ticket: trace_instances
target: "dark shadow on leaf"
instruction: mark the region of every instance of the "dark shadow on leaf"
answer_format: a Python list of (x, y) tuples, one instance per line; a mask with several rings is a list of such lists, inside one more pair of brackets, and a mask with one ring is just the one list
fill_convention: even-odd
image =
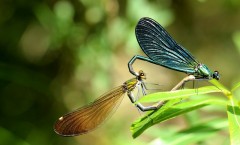
[(206, 133), (215, 132), (221, 130), (221, 128), (216, 128), (212, 126), (208, 125), (199, 125), (192, 127), (189, 129), (183, 130), (178, 133), (190, 134), (188, 133), (199, 132), (203, 132), (201, 133), (208, 132)]
[(237, 106), (233, 106), (227, 105), (227, 110), (233, 114), (236, 115), (240, 115), (240, 108)]

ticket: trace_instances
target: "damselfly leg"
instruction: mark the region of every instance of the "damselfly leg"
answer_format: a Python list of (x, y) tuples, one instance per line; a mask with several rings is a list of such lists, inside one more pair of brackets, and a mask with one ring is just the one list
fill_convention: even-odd
[[(135, 98), (133, 91), (128, 91), (127, 94), (132, 103), (135, 103), (137, 100), (138, 102), (138, 100), (140, 96), (140, 92), (139, 94), (140, 91), (142, 93), (142, 97), (143, 96), (147, 95), (146, 89), (147, 90), (145, 83), (143, 80), (139, 80), (138, 83), (137, 85), (136, 83), (136, 88), (138, 89), (137, 91), (137, 95)], [(158, 104), (160, 105), (156, 105), (144, 106), (144, 105), (140, 103), (137, 103), (135, 105), (138, 109), (144, 112), (145, 111), (155, 110), (160, 108), (163, 104), (161, 103)]]

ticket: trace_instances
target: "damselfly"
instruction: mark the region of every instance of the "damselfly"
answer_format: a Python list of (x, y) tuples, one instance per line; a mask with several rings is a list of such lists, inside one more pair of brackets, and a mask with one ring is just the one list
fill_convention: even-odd
[(194, 80), (199, 79), (204, 80), (208, 80), (213, 78), (219, 80), (220, 76), (218, 71), (213, 72), (204, 64), (200, 63), (192, 56), (190, 52), (176, 42), (160, 24), (154, 20), (150, 18), (144, 17), (146, 18), (141, 18), (136, 27), (135, 32), (137, 40), (140, 46), (143, 51), (148, 57), (140, 56), (141, 55), (136, 55), (130, 60), (128, 64), (129, 70), (133, 75), (138, 75), (133, 69), (132, 65), (136, 59), (142, 60), (169, 68), (177, 71), (184, 72), (190, 75), (194, 76)]
[[(86, 133), (94, 129), (104, 122), (104, 120), (108, 117), (111, 112), (118, 107), (125, 93), (127, 93), (127, 94), (133, 104), (134, 103), (138, 100), (134, 97), (133, 93), (133, 89), (137, 88), (142, 90), (143, 95), (146, 95), (146, 89), (147, 89), (142, 79), (146, 79), (146, 75), (143, 71), (139, 71), (139, 75), (136, 76), (136, 78), (131, 79), (127, 81), (120, 86), (104, 94), (99, 98), (93, 102), (61, 117), (57, 120), (54, 126), (54, 129), (57, 134), (64, 136), (74, 136)], [(152, 106), (146, 106), (146, 107), (139, 103), (136, 103), (136, 107), (140, 109), (142, 111), (155, 110), (159, 108), (162, 104), (160, 101), (159, 103)]]

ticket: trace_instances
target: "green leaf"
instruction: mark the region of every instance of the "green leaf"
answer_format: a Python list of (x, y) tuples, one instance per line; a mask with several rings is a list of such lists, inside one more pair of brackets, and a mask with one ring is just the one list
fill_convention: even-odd
[(170, 107), (181, 101), (181, 99), (173, 99), (175, 100), (171, 100), (164, 104), (164, 106), (163, 106), (159, 109), (155, 111), (152, 111), (148, 113), (144, 116), (137, 120), (132, 124), (130, 129), (132, 133), (133, 138), (136, 138), (138, 136), (145, 130), (153, 125), (152, 121), (152, 117), (154, 117), (157, 112), (162, 112), (166, 111)]
[(140, 99), (139, 102), (156, 102), (165, 100), (169, 100), (174, 99), (188, 97), (188, 96), (204, 94), (209, 93), (220, 92), (222, 91), (218, 88), (214, 86), (205, 86), (207, 87), (202, 87), (198, 89), (188, 89), (173, 91), (153, 93), (145, 96)]
[(230, 97), (231, 99), (229, 101), (227, 108), (228, 119), (229, 123), (229, 127), (230, 135), (231, 145), (239, 145), (240, 143), (240, 109), (237, 101), (232, 98), (234, 97)]
[(221, 100), (223, 99), (219, 99), (215, 98), (217, 99), (202, 99), (191, 101), (186, 102), (178, 104), (175, 104), (181, 100), (182, 99), (176, 99), (168, 101), (163, 107), (157, 110), (150, 113), (138, 120), (133, 123), (131, 127), (132, 134), (133, 138), (135, 138), (145, 131), (145, 130), (153, 125), (170, 119), (182, 114), (198, 109), (211, 104), (215, 104), (226, 105), (226, 101)]
[(231, 92), (232, 92), (239, 88), (240, 86), (240, 82), (239, 82), (233, 86)]
[(211, 136), (216, 135), (216, 132), (228, 126), (227, 121), (226, 119), (216, 119), (214, 120), (206, 121), (196, 125), (192, 126), (189, 128), (181, 131), (177, 133), (175, 133), (166, 141), (168, 145), (179, 145), (194, 144), (198, 142), (199, 141), (203, 141), (207, 139), (213, 137)]

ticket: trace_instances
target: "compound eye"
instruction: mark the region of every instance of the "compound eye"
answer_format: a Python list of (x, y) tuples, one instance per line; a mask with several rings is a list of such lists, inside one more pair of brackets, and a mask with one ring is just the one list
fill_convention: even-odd
[(214, 71), (213, 76), (214, 79), (219, 80), (220, 79), (220, 75), (218, 71)]
[(141, 69), (139, 72), (139, 76), (145, 76), (145, 74)]

